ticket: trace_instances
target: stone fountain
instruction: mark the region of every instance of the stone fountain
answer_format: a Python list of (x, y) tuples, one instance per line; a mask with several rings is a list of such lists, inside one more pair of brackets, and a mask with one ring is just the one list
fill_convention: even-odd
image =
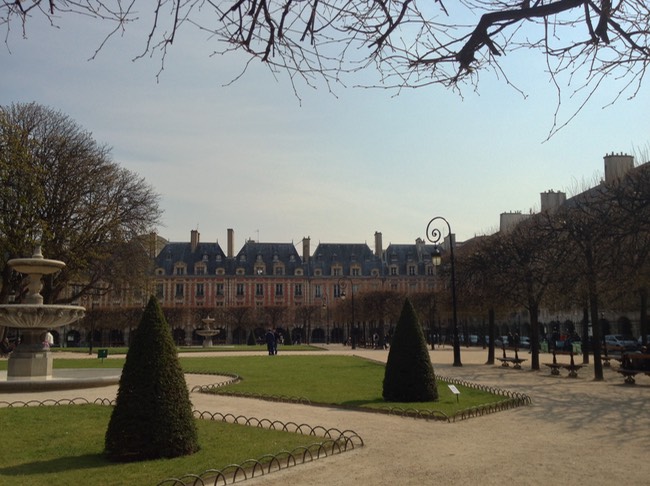
[(215, 319), (208, 316), (208, 317), (202, 319), (202, 321), (206, 327), (202, 329), (196, 330), (196, 333), (204, 338), (203, 343), (203, 348), (208, 348), (213, 346), (212, 337), (220, 333), (220, 329), (212, 329), (210, 325), (214, 323)]
[(6, 304), (0, 305), (0, 325), (19, 329), (21, 334), (21, 341), (8, 358), (7, 380), (48, 380), (52, 378), (53, 359), (45, 336), (49, 329), (61, 327), (71, 323), (83, 317), (85, 313), (85, 308), (80, 306), (43, 304), (43, 298), (41, 294), (43, 276), (52, 274), (65, 267), (65, 262), (43, 258), (39, 244), (31, 258), (19, 258), (10, 260), (6, 263), (14, 270), (28, 276), (28, 292), (22, 304)]

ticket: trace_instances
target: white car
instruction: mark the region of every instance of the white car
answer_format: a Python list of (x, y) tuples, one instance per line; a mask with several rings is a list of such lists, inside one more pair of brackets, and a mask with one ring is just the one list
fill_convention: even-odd
[(614, 346), (621, 347), (627, 350), (635, 350), (638, 348), (638, 344), (636, 340), (630, 336), (626, 336), (619, 334), (615, 335), (605, 335), (605, 344), (608, 346)]

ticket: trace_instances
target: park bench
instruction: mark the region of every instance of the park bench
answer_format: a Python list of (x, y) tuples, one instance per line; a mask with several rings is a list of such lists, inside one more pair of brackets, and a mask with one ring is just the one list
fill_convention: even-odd
[(624, 382), (627, 384), (635, 384), (635, 376), (640, 373), (650, 376), (650, 354), (634, 353), (627, 353), (623, 354), (620, 367), (615, 370), (625, 377)]
[(510, 357), (506, 356), (506, 349), (504, 345), (503, 350), (503, 356), (496, 359), (502, 363), (501, 366), (505, 367), (509, 367), (512, 362), (514, 369), (521, 369), (521, 363), (528, 359), (519, 358), (518, 353), (518, 349), (514, 347), (514, 357)]
[[(560, 369), (565, 369), (569, 372), (568, 376), (571, 378), (577, 378), (578, 372), (583, 366), (575, 363), (574, 358), (574, 354), (572, 351), (568, 352), (557, 352), (554, 348), (553, 353), (553, 359), (552, 363), (545, 363), (543, 364), (551, 369), (551, 375), (560, 375)], [(566, 355), (570, 355), (570, 362), (569, 364), (557, 362), (557, 354)]]
[(610, 366), (610, 361), (613, 359), (620, 361), (626, 349), (622, 346), (606, 345), (604, 347), (604, 353), (600, 356), (604, 367)]

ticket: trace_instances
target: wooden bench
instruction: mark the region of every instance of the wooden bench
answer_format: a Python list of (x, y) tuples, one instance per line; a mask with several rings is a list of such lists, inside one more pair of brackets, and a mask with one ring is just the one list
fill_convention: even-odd
[(510, 357), (506, 356), (506, 349), (507, 348), (503, 347), (503, 356), (496, 359), (502, 363), (501, 366), (504, 367), (509, 367), (511, 362), (513, 365), (513, 369), (521, 369), (521, 364), (528, 359), (519, 358), (518, 353), (518, 349), (514, 347), (514, 357)]
[[(562, 352), (558, 352), (555, 350), (553, 350), (553, 363), (545, 363), (543, 364), (551, 369), (551, 375), (560, 375), (560, 369), (565, 369), (569, 372), (568, 376), (571, 378), (577, 378), (578, 374), (577, 372), (583, 367), (583, 365), (575, 364), (574, 358), (574, 354), (571, 350), (569, 353)], [(570, 364), (560, 363), (557, 362), (557, 354), (570, 354)]]
[(620, 361), (625, 351), (624, 347), (620, 346), (605, 345), (604, 349), (604, 353), (600, 356), (604, 366), (606, 367), (610, 366), (610, 361), (613, 359)]
[(635, 376), (640, 373), (650, 376), (650, 354), (634, 353), (626, 353), (622, 355), (621, 366), (614, 371), (616, 371), (624, 376), (624, 382), (627, 384), (635, 384)]
[(560, 375), (560, 370), (563, 366), (561, 364), (554, 362), (556, 363), (544, 363), (544, 365), (550, 368), (551, 368), (551, 374), (554, 375)]

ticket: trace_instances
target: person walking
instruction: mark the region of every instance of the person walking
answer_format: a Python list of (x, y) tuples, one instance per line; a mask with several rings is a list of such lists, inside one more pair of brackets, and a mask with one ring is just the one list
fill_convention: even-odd
[(265, 334), (265, 338), (267, 346), (268, 354), (270, 355), (274, 355), (277, 353), (276, 349), (276, 338), (274, 333), (272, 329), (269, 328)]

